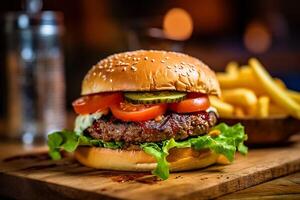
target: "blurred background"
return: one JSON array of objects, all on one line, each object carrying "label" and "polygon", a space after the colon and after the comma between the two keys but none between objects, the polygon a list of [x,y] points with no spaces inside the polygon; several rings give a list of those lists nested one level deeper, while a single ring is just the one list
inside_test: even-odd
[{"label": "blurred background", "polygon": [[[222,71],[228,62],[234,60],[246,65],[248,58],[253,56],[259,58],[273,75],[283,79],[289,88],[300,91],[300,2],[296,0],[285,1],[281,0],[196,0],[151,0],[146,1],[132,0],[91,0],[87,1],[81,0],[44,0],[41,9],[45,10],[60,11],[63,16],[63,33],[60,47],[63,67],[63,79],[61,79],[65,92],[64,104],[68,112],[72,112],[71,102],[80,95],[80,87],[82,79],[93,64],[110,54],[124,51],[140,49],[159,49],[183,52],[199,58],[217,71]],[[10,12],[16,12],[26,9],[25,1],[15,0],[1,2],[0,12],[1,18],[0,63],[0,119],[7,119],[9,101],[7,97],[9,85],[8,81],[9,65],[7,61],[7,42],[9,37],[5,28],[5,13]]]}]

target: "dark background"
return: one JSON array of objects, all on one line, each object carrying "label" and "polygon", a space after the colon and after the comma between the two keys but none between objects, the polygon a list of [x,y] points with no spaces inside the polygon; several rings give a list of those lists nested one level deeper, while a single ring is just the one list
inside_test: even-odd
[{"label": "dark background", "polygon": [[[258,57],[272,74],[283,79],[291,89],[300,90],[300,1],[294,0],[285,1],[277,0],[182,0],[127,0],[45,0],[43,10],[54,10],[63,12],[66,32],[63,39],[65,58],[65,69],[67,100],[68,110],[72,101],[79,96],[81,80],[90,67],[103,57],[113,53],[141,48],[174,49],[190,54],[201,59],[217,71],[222,71],[228,61],[236,60],[245,65],[249,57],[253,56]],[[167,11],[174,7],[184,8],[193,18],[193,34],[188,40],[182,41],[165,40],[147,32],[152,28],[162,29],[163,18]],[[258,52],[248,47],[245,43],[245,38],[252,23],[259,24],[266,33],[270,42],[263,51]],[[6,81],[5,46],[6,38],[3,30],[3,19],[1,25],[0,56],[0,117],[5,115],[6,109]],[[11,0],[1,2],[0,11],[1,19],[6,12],[22,10],[23,1]],[[254,34],[253,38],[254,42],[260,36]],[[137,39],[140,45],[133,45]]]}]

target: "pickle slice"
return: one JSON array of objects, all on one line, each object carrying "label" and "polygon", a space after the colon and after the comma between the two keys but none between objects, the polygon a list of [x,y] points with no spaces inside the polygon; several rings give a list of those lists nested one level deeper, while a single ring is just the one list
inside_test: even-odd
[{"label": "pickle slice", "polygon": [[136,104],[150,104],[165,103],[169,103],[178,102],[184,99],[186,95],[186,93],[182,92],[162,91],[158,91],[160,92],[128,92],[124,93],[124,96],[127,101]]}]

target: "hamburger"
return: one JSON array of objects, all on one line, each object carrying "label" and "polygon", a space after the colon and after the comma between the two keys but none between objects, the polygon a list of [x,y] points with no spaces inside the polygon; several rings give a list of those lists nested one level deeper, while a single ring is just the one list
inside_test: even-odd
[{"label": "hamburger", "polygon": [[221,158],[226,161],[232,162],[236,151],[246,154],[248,149],[243,143],[247,138],[242,125],[227,126],[223,123],[217,125],[218,112],[210,105],[209,95],[220,96],[220,87],[214,72],[206,65],[197,59],[184,54],[172,52],[148,50],[140,50],[112,55],[100,61],[89,70],[82,83],[81,97],[73,102],[74,111],[78,114],[75,123],[74,131],[60,131],[52,133],[48,137],[49,155],[54,159],[61,159],[61,151],[74,152],[75,158],[81,163],[86,166],[98,169],[130,171],[151,171],[155,175],[165,180],[169,177],[169,172],[189,170],[206,167],[218,162]]}]

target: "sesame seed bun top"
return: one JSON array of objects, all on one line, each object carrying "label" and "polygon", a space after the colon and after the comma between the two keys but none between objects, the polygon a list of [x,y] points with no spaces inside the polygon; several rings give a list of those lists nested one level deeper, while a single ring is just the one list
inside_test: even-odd
[{"label": "sesame seed bun top", "polygon": [[126,52],[112,55],[100,61],[89,70],[83,81],[81,94],[85,95],[103,92],[124,91],[155,91],[168,90],[192,92],[198,92],[220,96],[220,87],[214,72],[209,67],[199,60],[184,54],[172,52],[152,50],[140,50],[138,51]]}]

